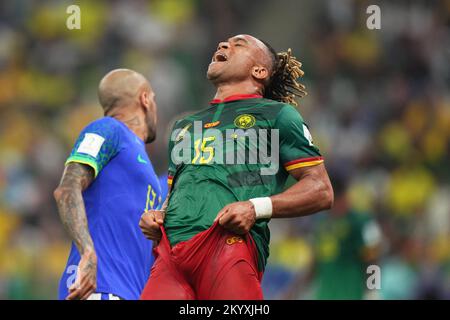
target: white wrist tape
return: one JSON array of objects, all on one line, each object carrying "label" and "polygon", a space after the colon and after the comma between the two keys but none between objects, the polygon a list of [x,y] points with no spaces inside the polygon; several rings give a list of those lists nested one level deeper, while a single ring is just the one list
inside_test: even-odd
[{"label": "white wrist tape", "polygon": [[272,204],[270,197],[261,197],[257,198],[253,198],[249,200],[253,203],[255,210],[256,215],[256,219],[266,219],[271,218],[273,209]]}]

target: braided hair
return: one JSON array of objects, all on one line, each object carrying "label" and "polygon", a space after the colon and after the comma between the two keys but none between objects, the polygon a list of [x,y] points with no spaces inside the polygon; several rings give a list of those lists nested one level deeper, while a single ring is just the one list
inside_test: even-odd
[{"label": "braided hair", "polygon": [[271,76],[265,86],[264,97],[270,99],[297,106],[296,97],[301,98],[307,95],[304,85],[298,82],[298,79],[304,75],[304,71],[301,69],[302,63],[296,59],[296,57],[292,55],[292,51],[290,48],[285,52],[278,53],[266,42],[262,41],[267,47],[270,53],[273,67]]}]

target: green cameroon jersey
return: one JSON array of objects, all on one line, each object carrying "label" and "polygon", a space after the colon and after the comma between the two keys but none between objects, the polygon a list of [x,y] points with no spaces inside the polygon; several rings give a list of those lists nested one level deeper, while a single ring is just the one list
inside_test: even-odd
[{"label": "green cameroon jersey", "polygon": [[366,286],[367,275],[366,270],[367,265],[364,259],[364,251],[368,248],[376,246],[380,241],[380,231],[375,221],[367,214],[359,212],[351,211],[342,217],[326,216],[322,216],[317,227],[316,238],[314,241],[317,260],[317,271],[315,280],[316,288],[316,299],[350,299],[354,300],[363,299]]},{"label": "green cameroon jersey", "polygon": [[[291,105],[263,98],[257,95],[236,95],[220,101],[212,100],[210,107],[177,121],[174,126],[169,143],[169,172],[168,183],[173,187],[170,195],[164,225],[171,245],[188,240],[211,226],[218,213],[224,206],[237,201],[246,201],[252,198],[269,196],[282,192],[289,171],[302,167],[317,165],[323,162],[318,149],[314,146],[308,128],[297,110]],[[258,250],[258,264],[260,271],[264,270],[269,252],[269,238],[268,219],[262,219],[257,221],[250,231]]]}]

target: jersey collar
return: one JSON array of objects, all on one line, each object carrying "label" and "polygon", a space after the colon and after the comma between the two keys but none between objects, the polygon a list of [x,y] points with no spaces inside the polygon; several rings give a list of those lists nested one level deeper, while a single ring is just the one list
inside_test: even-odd
[{"label": "jersey collar", "polygon": [[240,100],[250,99],[257,98],[262,98],[262,96],[257,94],[237,94],[228,97],[222,100],[218,99],[214,99],[210,101],[210,104],[216,104],[230,102]]}]

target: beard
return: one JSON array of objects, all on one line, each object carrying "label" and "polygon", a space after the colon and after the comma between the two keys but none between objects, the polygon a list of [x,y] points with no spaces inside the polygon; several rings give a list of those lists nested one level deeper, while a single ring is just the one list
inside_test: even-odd
[{"label": "beard", "polygon": [[150,116],[148,112],[145,116],[145,122],[147,127],[148,133],[147,139],[146,139],[145,143],[148,144],[153,142],[156,138],[156,122],[153,116]]}]

